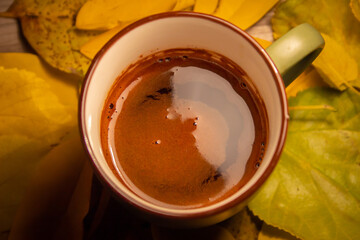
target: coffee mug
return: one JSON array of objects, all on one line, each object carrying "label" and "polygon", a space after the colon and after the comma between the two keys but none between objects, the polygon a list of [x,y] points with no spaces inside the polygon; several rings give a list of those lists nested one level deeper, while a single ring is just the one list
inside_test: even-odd
[{"label": "coffee mug", "polygon": [[[217,223],[230,217],[242,209],[269,176],[279,160],[285,141],[289,117],[285,87],[301,73],[317,56],[323,47],[324,42],[320,34],[311,26],[307,24],[300,25],[290,31],[265,50],[255,40],[242,30],[228,22],[213,16],[191,12],[171,12],[154,15],[135,22],[121,31],[105,45],[95,57],[86,75],[82,88],[79,105],[79,114],[80,128],[84,144],[94,167],[95,171],[106,187],[110,188],[119,201],[138,214],[156,223],[174,227],[200,227]],[[116,79],[136,63],[157,52],[162,52],[170,49],[199,49],[215,53],[225,57],[241,67],[257,90],[266,110],[268,125],[266,152],[261,157],[261,163],[256,171],[246,183],[238,190],[220,201],[204,206],[189,208],[179,208],[157,204],[139,196],[114,173],[112,166],[106,161],[101,143],[101,120],[105,101]]]}]

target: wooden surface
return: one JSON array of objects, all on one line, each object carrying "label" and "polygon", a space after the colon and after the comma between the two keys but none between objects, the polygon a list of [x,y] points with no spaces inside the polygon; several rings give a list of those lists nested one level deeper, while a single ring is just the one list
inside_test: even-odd
[{"label": "wooden surface", "polygon": [[[21,32],[20,24],[17,19],[5,18],[0,18],[0,52],[33,52],[33,51],[24,38]],[[267,40],[272,41],[272,33],[270,25],[270,20],[274,12],[270,12],[265,16],[256,24],[247,31],[253,36]],[[0,0],[0,12],[6,11],[11,4],[12,4],[13,0]]]},{"label": "wooden surface", "polygon": [[[20,25],[17,20],[18,19],[4,18],[0,18],[0,52],[30,52],[32,51],[24,39],[21,33],[21,30],[19,26]],[[0,12],[2,12],[6,11],[13,1],[14,0],[0,0]]]}]

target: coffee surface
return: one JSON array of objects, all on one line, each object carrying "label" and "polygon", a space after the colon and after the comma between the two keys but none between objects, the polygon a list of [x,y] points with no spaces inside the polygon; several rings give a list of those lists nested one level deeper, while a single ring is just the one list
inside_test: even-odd
[{"label": "coffee surface", "polygon": [[209,205],[230,196],[245,184],[255,172],[263,157],[267,135],[267,118],[263,103],[255,88],[251,86],[244,72],[229,60],[202,50],[175,49],[155,54],[133,65],[117,79],[110,92],[104,106],[101,124],[101,137],[103,150],[108,163],[113,171],[128,188],[143,199],[161,206],[170,206],[176,208],[192,208]]}]

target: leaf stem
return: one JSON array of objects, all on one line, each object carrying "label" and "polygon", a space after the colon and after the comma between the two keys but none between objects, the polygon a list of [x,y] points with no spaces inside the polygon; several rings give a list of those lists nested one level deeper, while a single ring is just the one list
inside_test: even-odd
[{"label": "leaf stem", "polygon": [[335,112],[338,110],[333,107],[328,105],[315,105],[311,106],[295,106],[289,107],[289,110],[328,110],[334,112]]},{"label": "leaf stem", "polygon": [[0,17],[9,18],[17,18],[18,16],[12,12],[0,12]]}]

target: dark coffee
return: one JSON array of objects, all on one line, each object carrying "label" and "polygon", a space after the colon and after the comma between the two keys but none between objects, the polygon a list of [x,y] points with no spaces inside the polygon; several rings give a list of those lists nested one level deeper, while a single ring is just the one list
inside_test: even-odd
[{"label": "dark coffee", "polygon": [[209,205],[222,200],[239,190],[253,175],[260,164],[264,154],[268,131],[267,114],[262,100],[244,72],[229,59],[207,51],[186,49],[174,49],[154,54],[129,67],[115,82],[105,102],[101,122],[101,133],[102,147],[109,166],[118,177],[129,189],[142,198],[158,205],[179,208],[193,208]]}]

